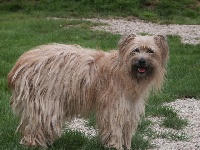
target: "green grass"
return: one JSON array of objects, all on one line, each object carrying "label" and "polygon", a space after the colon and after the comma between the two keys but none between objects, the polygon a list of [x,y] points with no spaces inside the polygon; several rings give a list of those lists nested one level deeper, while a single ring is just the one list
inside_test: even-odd
[{"label": "green grass", "polygon": [[200,4],[198,0],[183,0],[179,1],[171,0],[127,0],[114,0],[116,1],[108,0],[72,0],[68,1],[64,0],[55,0],[57,1],[49,0],[34,1],[20,0],[12,0],[8,1],[0,1],[0,11],[5,12],[23,12],[29,14],[42,15],[47,16],[70,17],[119,17],[134,18],[136,17],[141,19],[159,23],[167,23],[190,24],[200,24]]},{"label": "green grass", "polygon": [[[0,40],[1,38],[0,47],[0,121],[0,144],[2,149],[12,150],[13,149],[36,149],[34,148],[28,148],[19,144],[20,136],[15,130],[20,119],[14,116],[9,105],[9,101],[11,94],[7,86],[6,76],[13,66],[19,56],[26,51],[34,47],[42,44],[53,43],[78,44],[84,47],[95,48],[99,48],[106,51],[110,49],[116,49],[120,36],[105,32],[95,31],[90,30],[90,27],[99,25],[87,21],[59,19],[59,20],[48,19],[42,14],[28,14],[19,12],[11,13],[4,13],[0,13]],[[199,88],[200,68],[199,69],[200,63],[200,45],[180,44],[180,38],[176,36],[168,36],[170,48],[170,60],[168,66],[168,75],[162,93],[155,95],[151,95],[146,110],[146,116],[163,116],[166,118],[163,123],[163,126],[181,130],[187,123],[186,121],[178,117],[177,113],[167,107],[161,106],[165,102],[170,102],[178,98],[191,97],[200,98]],[[68,131],[51,146],[47,149],[64,149],[77,150],[81,149],[88,150],[104,150],[98,138],[89,139],[79,132]],[[143,119],[132,141],[132,149],[146,149],[151,147],[149,139],[153,138],[155,133],[148,128],[151,123],[150,121]],[[91,115],[89,125],[91,126],[95,126],[95,119],[93,115]],[[185,139],[175,134],[171,136],[179,140]]]},{"label": "green grass", "polygon": [[170,117],[172,118],[168,117],[168,118],[164,120],[162,125],[163,125],[168,128],[173,128],[179,130],[188,125],[187,121],[180,118],[176,116],[177,117]]}]

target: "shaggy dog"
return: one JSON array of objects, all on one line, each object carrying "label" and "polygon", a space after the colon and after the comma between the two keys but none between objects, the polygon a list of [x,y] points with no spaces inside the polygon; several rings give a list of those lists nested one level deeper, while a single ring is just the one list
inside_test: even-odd
[{"label": "shaggy dog", "polygon": [[62,132],[62,126],[64,122],[80,115],[84,117],[90,112],[95,110],[99,135],[102,142],[106,147],[113,147],[117,149],[123,149],[123,146],[131,150],[131,139],[138,124],[141,115],[144,114],[145,102],[148,97],[150,91],[160,90],[164,80],[165,70],[168,57],[168,46],[166,38],[162,35],[148,36],[140,36],[132,34],[123,37],[119,42],[119,46],[118,51],[114,51],[106,52],[83,48],[76,45],[50,44],[41,46],[34,49],[23,54],[16,63],[14,67],[8,75],[8,82],[9,86],[12,90],[11,105],[15,113],[21,117],[20,123],[17,129],[22,135],[21,143],[27,145],[33,146],[37,145],[46,146],[53,143],[55,139],[61,136]]}]

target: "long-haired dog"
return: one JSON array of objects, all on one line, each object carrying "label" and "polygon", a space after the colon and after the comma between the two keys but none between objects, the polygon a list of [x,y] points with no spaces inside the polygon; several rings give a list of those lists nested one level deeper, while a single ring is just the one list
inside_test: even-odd
[{"label": "long-haired dog", "polygon": [[138,124],[141,115],[144,114],[145,102],[148,97],[150,91],[160,90],[164,80],[166,71],[166,65],[168,58],[168,46],[166,38],[162,35],[148,36],[140,36],[132,34],[123,37],[119,42],[118,51],[114,51],[106,52],[83,48],[76,45],[52,44],[40,46],[23,54],[16,63],[14,67],[8,75],[8,82],[9,86],[12,90],[11,105],[15,113],[21,117],[20,123],[17,129],[22,135],[21,144],[34,146],[35,145],[47,146],[47,144],[52,144],[57,137],[61,136],[63,123],[78,115],[85,116],[90,112],[95,110],[96,114],[98,133],[103,144],[108,147],[113,147],[117,149],[123,149],[123,146],[131,150],[131,139]]}]

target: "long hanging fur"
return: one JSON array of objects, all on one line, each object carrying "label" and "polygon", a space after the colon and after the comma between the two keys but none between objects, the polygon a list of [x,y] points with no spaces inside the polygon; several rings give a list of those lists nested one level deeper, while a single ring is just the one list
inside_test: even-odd
[{"label": "long hanging fur", "polygon": [[[143,36],[129,35],[120,39],[119,46],[119,51],[106,52],[83,48],[76,45],[50,44],[41,46],[25,53],[21,56],[8,76],[8,82],[9,86],[12,90],[11,105],[15,113],[21,117],[21,120],[17,130],[22,133],[22,138],[21,143],[27,145],[40,145],[45,147],[49,144],[52,144],[56,138],[61,136],[62,132],[62,124],[70,119],[79,115],[86,116],[91,110],[95,110],[97,115],[97,125],[102,142],[106,146],[122,149],[123,144],[127,149],[131,149],[131,138],[138,124],[141,115],[144,114],[145,102],[148,98],[148,95],[151,90],[160,90],[164,79],[166,65],[168,57],[168,48],[166,39],[162,35],[152,36]],[[132,75],[131,66],[133,61],[140,57],[145,57],[154,67],[154,73],[151,77],[139,80]],[[130,56],[132,49],[138,44],[144,47],[152,47],[156,54],[153,58],[148,55],[141,55]]]}]

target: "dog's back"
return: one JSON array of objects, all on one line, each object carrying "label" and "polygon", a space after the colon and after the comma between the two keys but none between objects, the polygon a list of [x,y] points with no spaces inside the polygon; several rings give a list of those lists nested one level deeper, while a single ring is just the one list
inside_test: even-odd
[{"label": "dog's back", "polygon": [[[75,45],[54,44],[48,44],[50,45],[44,45],[24,53],[18,60],[13,68],[8,75],[8,83],[11,88],[14,84],[17,79],[23,71],[29,68],[33,70],[32,71],[36,73],[39,71],[45,71],[42,69],[47,68],[46,72],[47,70],[49,75],[51,73],[53,68],[58,67],[62,68],[64,66],[70,65],[68,64],[64,64],[67,62],[72,64],[77,62],[72,62],[78,59],[75,58],[82,57],[84,58],[82,59],[88,59],[85,61],[89,64],[91,63],[95,60],[94,59],[91,55],[93,53],[92,50],[84,50],[83,52],[82,47]],[[74,55],[74,58],[69,56]],[[56,64],[58,65],[60,66],[56,66]]]}]

